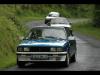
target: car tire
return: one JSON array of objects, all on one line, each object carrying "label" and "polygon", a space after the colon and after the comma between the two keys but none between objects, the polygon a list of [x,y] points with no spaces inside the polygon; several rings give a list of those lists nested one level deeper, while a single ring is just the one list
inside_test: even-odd
[{"label": "car tire", "polygon": [[20,68],[24,68],[25,66],[25,62],[21,61],[17,61],[17,66]]},{"label": "car tire", "polygon": [[46,25],[49,21],[45,19],[45,23]]},{"label": "car tire", "polygon": [[74,54],[71,58],[71,63],[76,62],[76,54]]},{"label": "car tire", "polygon": [[66,61],[65,59],[64,66],[67,67],[68,67],[70,63],[70,58],[68,53],[66,56]]},{"label": "car tire", "polygon": [[45,24],[47,24],[47,21],[45,19]]},{"label": "car tire", "polygon": [[46,23],[49,27],[50,25],[50,21],[52,20],[49,20],[45,19],[45,25]]}]

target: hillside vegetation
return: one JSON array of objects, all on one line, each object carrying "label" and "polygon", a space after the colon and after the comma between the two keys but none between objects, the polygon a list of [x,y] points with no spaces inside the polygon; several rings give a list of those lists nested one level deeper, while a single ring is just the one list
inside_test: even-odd
[{"label": "hillside vegetation", "polygon": [[12,17],[16,16],[15,15],[15,11],[16,12],[14,7],[12,6],[8,7],[7,5],[0,5],[0,68],[7,67],[11,65],[15,64],[15,58],[16,46],[18,43],[19,42],[17,37],[18,37],[23,34],[22,30],[24,29],[20,28],[18,27],[21,27],[16,24],[15,23],[11,18]]},{"label": "hillside vegetation", "polygon": [[39,20],[44,19],[47,14],[51,11],[57,11],[61,13],[61,15],[69,18],[76,18],[74,17],[81,18],[79,17],[86,18],[90,18],[93,13],[92,14],[93,8],[92,10],[93,5],[83,5],[85,4],[78,6],[80,5],[73,5],[69,4],[71,5],[60,4],[56,5],[57,4],[48,5],[50,4],[36,4],[38,5],[32,4],[31,5],[25,4],[27,5],[23,4],[16,5],[12,4],[13,5],[9,4],[8,5],[6,4],[1,4],[0,7],[0,68],[3,68],[11,66],[16,64],[16,47],[20,41],[19,40],[18,38],[23,35],[24,36],[27,31],[27,27],[26,29],[25,24],[26,23],[29,21],[35,20]]},{"label": "hillside vegetation", "polygon": [[100,40],[100,35],[99,31],[100,33],[100,28],[99,27],[97,28],[92,26],[92,22],[90,21],[86,22],[82,22],[76,23],[72,26],[74,31],[78,33],[82,34],[86,36],[88,36],[95,39]]}]

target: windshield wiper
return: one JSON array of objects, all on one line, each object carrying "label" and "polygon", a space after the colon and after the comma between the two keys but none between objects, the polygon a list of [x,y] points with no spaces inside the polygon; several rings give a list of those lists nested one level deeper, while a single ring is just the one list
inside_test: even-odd
[{"label": "windshield wiper", "polygon": [[45,38],[49,38],[61,40],[65,40],[66,39],[56,37],[48,36]]},{"label": "windshield wiper", "polygon": [[59,40],[64,40],[66,39],[60,38],[56,38]]},{"label": "windshield wiper", "polygon": [[40,37],[37,39],[45,39],[45,37]]},{"label": "windshield wiper", "polygon": [[57,37],[47,36],[44,38],[48,38],[57,39]]}]

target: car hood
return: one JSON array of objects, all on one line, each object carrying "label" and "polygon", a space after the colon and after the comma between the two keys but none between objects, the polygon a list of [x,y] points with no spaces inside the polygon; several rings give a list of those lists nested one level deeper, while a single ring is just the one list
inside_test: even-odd
[{"label": "car hood", "polygon": [[22,40],[24,41],[20,44],[18,45],[21,46],[32,46],[37,47],[35,46],[40,47],[49,47],[47,46],[52,47],[64,47],[64,45],[68,42],[65,40]]},{"label": "car hood", "polygon": [[52,27],[66,27],[71,28],[71,25],[69,24],[51,24]]}]

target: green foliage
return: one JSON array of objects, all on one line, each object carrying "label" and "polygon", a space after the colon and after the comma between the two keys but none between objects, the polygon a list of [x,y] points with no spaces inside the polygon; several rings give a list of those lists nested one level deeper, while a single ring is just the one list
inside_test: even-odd
[{"label": "green foliage", "polygon": [[[16,49],[17,44],[18,46],[19,41],[18,37],[23,35],[25,32],[24,28],[21,24],[20,22],[22,20],[20,19],[15,18],[15,20],[16,20],[18,24],[17,25],[13,19],[12,21],[12,17],[16,16],[15,15],[15,10],[14,5],[11,5],[10,7],[7,5],[0,5],[0,68],[4,68],[15,64],[16,56],[15,58],[16,53],[15,55]],[[18,20],[20,21],[17,21]]]},{"label": "green foliage", "polygon": [[96,39],[100,40],[100,33],[97,32],[100,32],[100,28],[96,28],[91,26],[92,24],[92,22],[90,21],[86,21],[88,22],[83,22],[77,23],[73,25],[73,30],[79,33],[92,37],[96,38]]},{"label": "green foliage", "polygon": [[31,5],[27,4],[24,4],[20,7],[24,9],[22,10],[32,10],[33,13],[41,14],[42,16],[46,16],[49,12],[53,11],[57,11],[61,13],[62,16],[67,17],[73,18],[76,17],[80,18],[80,17],[84,18],[91,17],[89,18],[93,17],[93,13],[94,5],[92,4],[29,4]]}]

